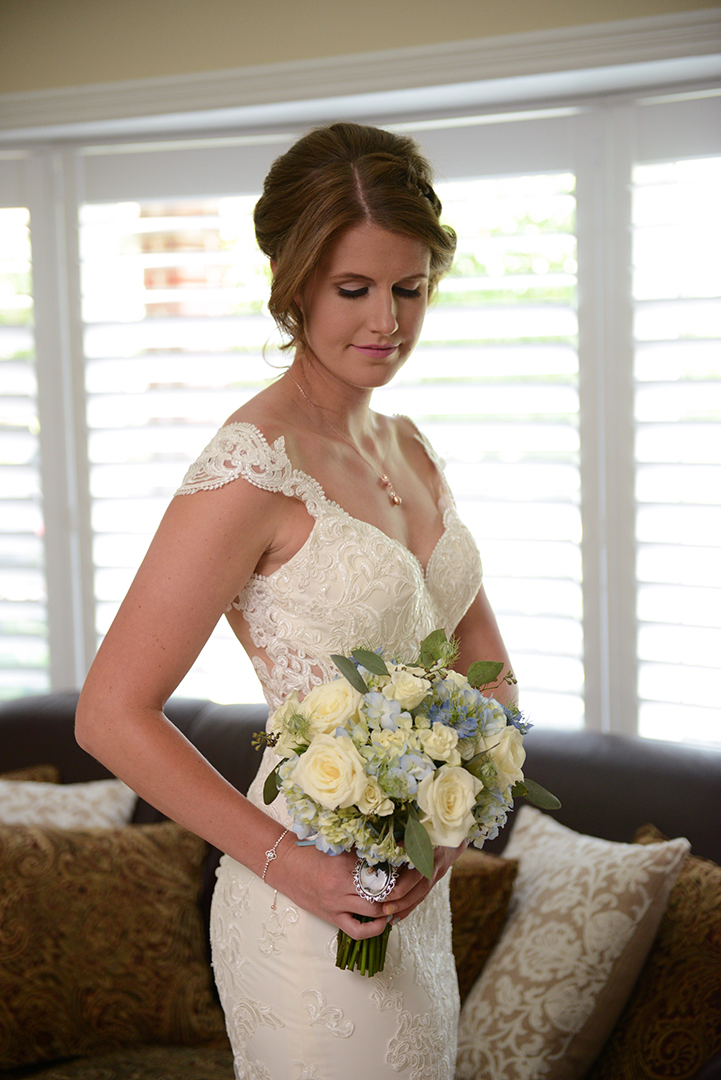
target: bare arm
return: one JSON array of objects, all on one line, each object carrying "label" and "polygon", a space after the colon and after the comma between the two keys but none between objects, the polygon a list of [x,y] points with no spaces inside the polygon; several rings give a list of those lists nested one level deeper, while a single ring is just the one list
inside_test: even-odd
[{"label": "bare arm", "polygon": [[[280,545],[287,530],[286,497],[264,492],[239,479],[218,490],[173,499],[142,565],[96,657],[80,697],[75,728],[78,742],[163,813],[261,875],[266,862],[265,854],[282,834],[279,824],[255,806],[222,777],[164,715],[164,705],[197,656],[224,611],[261,560]],[[375,936],[385,927],[385,917],[363,924],[352,918],[354,913],[378,917],[378,909],[356,895],[352,883],[353,854],[329,858],[313,848],[299,848],[288,835],[278,847],[278,857],[270,866],[265,880],[298,904],[357,938]],[[413,885],[409,882],[397,888],[399,897]]]},{"label": "bare arm", "polygon": [[[475,660],[503,661],[504,667],[501,677],[512,670],[510,659],[501,635],[492,609],[482,586],[473,602],[456,629],[455,635],[460,642],[460,652],[456,667],[464,673]],[[517,699],[517,687],[504,682],[492,694],[503,704],[514,704]]]}]

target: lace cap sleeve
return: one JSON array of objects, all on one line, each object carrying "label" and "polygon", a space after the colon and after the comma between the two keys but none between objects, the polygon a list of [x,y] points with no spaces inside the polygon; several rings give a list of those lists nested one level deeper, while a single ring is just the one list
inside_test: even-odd
[{"label": "lace cap sleeve", "polygon": [[284,438],[280,437],[271,445],[254,425],[246,423],[236,423],[221,428],[188,470],[175,495],[191,494],[198,491],[216,489],[238,478],[243,478],[258,487],[291,495],[293,486],[293,469],[285,451]]}]

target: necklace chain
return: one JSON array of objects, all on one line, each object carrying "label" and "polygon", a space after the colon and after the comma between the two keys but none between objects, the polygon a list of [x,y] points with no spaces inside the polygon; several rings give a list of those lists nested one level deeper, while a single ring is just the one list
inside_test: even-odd
[{"label": "necklace chain", "polygon": [[322,408],[315,403],[306,393],[302,387],[293,376],[288,372],[289,377],[303,397],[342,441],[346,443],[376,474],[381,484],[386,490],[391,504],[395,506],[401,506],[402,500],[395,491],[393,485],[386,472],[373,465],[351,439],[347,438],[329,419]]}]

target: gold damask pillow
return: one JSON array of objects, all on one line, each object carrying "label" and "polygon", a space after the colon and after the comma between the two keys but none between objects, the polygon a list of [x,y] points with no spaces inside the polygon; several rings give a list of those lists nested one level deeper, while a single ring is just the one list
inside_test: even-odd
[{"label": "gold damask pillow", "polygon": [[581,1080],[608,1038],[649,952],[676,876],[690,846],[685,839],[651,847],[616,843],[575,833],[529,805],[521,807],[503,855],[520,861],[508,919],[499,941],[463,1005],[460,1018],[456,1080],[475,1080],[479,1077],[501,1077],[505,1080]]},{"label": "gold damask pillow", "polygon": [[[671,892],[655,943],[622,1015],[601,1055],[590,1072],[588,1080],[689,1080],[715,1054],[721,1052],[721,865],[690,855],[684,862]],[[642,844],[658,844],[668,839],[650,824],[637,831],[635,841]]]},{"label": "gold damask pillow", "polygon": [[503,928],[518,868],[518,861],[504,858],[469,847],[455,863],[451,871],[450,894],[452,917],[452,943],[462,1003],[478,977]]},{"label": "gold damask pillow", "polygon": [[44,826],[0,825],[0,1068],[87,1054],[134,1043],[191,1045],[224,1035],[223,1017],[213,995],[199,902],[206,848],[203,841],[170,822],[110,829],[65,830]]}]

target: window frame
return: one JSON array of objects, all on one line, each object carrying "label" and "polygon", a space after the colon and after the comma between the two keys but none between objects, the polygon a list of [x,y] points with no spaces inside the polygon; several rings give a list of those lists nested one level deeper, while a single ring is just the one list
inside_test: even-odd
[{"label": "window frame", "polygon": [[[697,126],[683,122],[686,102],[707,100],[717,109],[716,87],[701,82],[680,92],[672,85],[644,96],[636,92],[567,99],[525,109],[522,117],[513,105],[457,110],[478,115],[492,139],[528,170],[552,166],[545,144],[536,163],[524,150],[523,125],[559,122],[574,159],[566,164],[577,176],[579,267],[579,331],[585,699],[585,727],[598,731],[635,734],[638,708],[637,696],[632,297],[631,286],[631,169],[634,162],[662,152],[675,137],[685,156],[713,152]],[[45,522],[50,680],[53,690],[80,686],[96,650],[78,245],[79,205],[102,192],[122,191],[125,198],[140,197],[142,176],[152,179],[154,162],[186,154],[183,187],[190,183],[187,165],[194,165],[196,174],[231,175],[236,150],[247,158],[249,145],[260,146],[253,175],[279,152],[278,136],[299,134],[305,122],[267,127],[262,139],[250,128],[211,139],[146,139],[71,140],[64,144],[38,144],[0,157],[12,162],[13,175],[6,189],[22,194],[31,214],[41,468]],[[449,113],[448,109],[410,124],[404,116],[367,117],[375,122],[423,129]],[[642,109],[658,109],[649,128],[638,124]],[[672,133],[659,105],[675,117]],[[214,169],[207,170],[207,154],[214,158]],[[153,197],[147,186],[141,196]],[[441,148],[441,137],[430,141]]]}]

